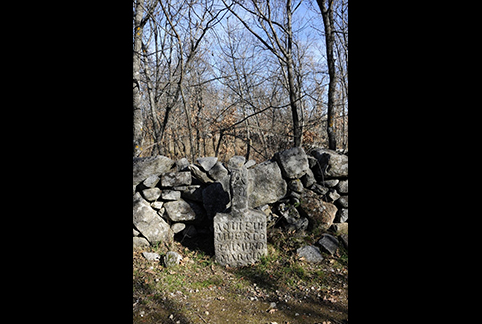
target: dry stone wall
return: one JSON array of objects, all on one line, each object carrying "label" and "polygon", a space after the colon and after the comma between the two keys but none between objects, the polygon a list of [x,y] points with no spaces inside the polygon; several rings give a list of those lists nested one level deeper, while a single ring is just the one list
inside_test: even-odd
[{"label": "dry stone wall", "polygon": [[[176,161],[164,156],[133,158],[133,247],[154,245],[171,242],[176,234],[192,237],[199,235],[214,235],[215,231],[213,219],[217,213],[232,213],[232,196],[242,194],[247,201],[247,209],[259,211],[255,215],[266,215],[267,226],[279,226],[287,230],[306,231],[317,229],[325,231],[334,224],[348,222],[348,153],[342,153],[322,148],[314,148],[307,153],[301,148],[294,148],[278,153],[270,160],[257,164],[252,160],[246,162],[242,157],[234,157],[225,164],[221,162],[215,157],[202,157],[191,163],[185,158]],[[232,186],[231,174],[243,169],[242,178],[247,180],[246,186],[240,191]],[[234,211],[238,210],[240,206],[234,206]]]}]

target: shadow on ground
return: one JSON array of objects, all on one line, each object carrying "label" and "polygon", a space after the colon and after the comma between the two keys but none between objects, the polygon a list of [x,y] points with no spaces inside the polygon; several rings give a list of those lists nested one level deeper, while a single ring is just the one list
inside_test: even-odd
[{"label": "shadow on ground", "polygon": [[[136,292],[133,296],[133,324],[144,323],[174,323],[179,322],[179,324],[194,324],[182,312],[182,305],[173,298],[165,297],[167,296],[162,297],[154,291],[147,285],[145,285],[141,282],[135,283]],[[154,301],[153,306],[149,303],[144,302],[146,298]]]}]

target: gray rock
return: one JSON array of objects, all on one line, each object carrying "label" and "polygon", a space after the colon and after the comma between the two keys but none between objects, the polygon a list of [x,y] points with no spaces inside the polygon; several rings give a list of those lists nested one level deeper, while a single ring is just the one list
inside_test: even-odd
[{"label": "gray rock", "polygon": [[341,181],[338,179],[330,179],[332,180],[327,180],[321,181],[321,184],[325,186],[326,187],[331,188],[337,186],[337,184]]},{"label": "gray rock", "polygon": [[139,193],[134,194],[133,211],[133,226],[148,240],[151,245],[154,245],[160,242],[164,242],[168,243],[172,241],[173,237],[173,233],[168,224],[159,216],[155,210],[151,208],[149,203],[142,198]]},{"label": "gray rock", "polygon": [[342,196],[337,200],[335,204],[340,208],[348,208],[348,195],[344,196]]},{"label": "gray rock", "polygon": [[250,208],[255,208],[267,204],[276,202],[285,196],[287,192],[287,185],[282,176],[281,169],[275,161],[266,161],[252,168],[248,169],[248,204]]},{"label": "gray rock", "polygon": [[332,255],[334,255],[336,251],[338,248],[338,240],[333,236],[329,234],[323,234],[321,238],[317,243],[321,248]]},{"label": "gray rock", "polygon": [[148,240],[151,245],[155,245],[162,242],[164,243],[168,243],[172,242],[174,234],[167,223],[161,217],[156,214],[154,219],[150,223],[140,222],[135,225],[141,234]]},{"label": "gray rock", "polygon": [[171,224],[171,228],[174,233],[175,234],[176,234],[182,231],[186,228],[186,225],[183,223],[176,223],[172,225]]},{"label": "gray rock", "polygon": [[202,167],[205,172],[209,172],[213,166],[217,163],[218,159],[217,157],[201,157],[197,159],[196,158],[196,162]]},{"label": "gray rock", "polygon": [[294,219],[290,225],[289,223],[286,227],[287,230],[290,231],[302,232],[307,230],[310,223],[306,217],[301,217],[298,219]]},{"label": "gray rock", "polygon": [[348,194],[348,179],[344,180],[340,180],[336,187],[335,188],[339,193],[344,194]]},{"label": "gray rock", "polygon": [[311,245],[307,245],[297,249],[297,254],[299,258],[304,258],[305,261],[313,263],[317,263],[323,261],[323,257],[319,248],[315,246]]},{"label": "gray rock", "polygon": [[176,161],[176,169],[178,172],[183,171],[189,171],[189,166],[190,164],[187,158],[181,158],[180,160]]},{"label": "gray rock", "polygon": [[191,176],[191,172],[187,171],[183,171],[185,172],[170,172],[164,173],[161,177],[161,186],[164,187],[170,187],[187,185],[191,185],[192,178]]},{"label": "gray rock", "polygon": [[339,199],[340,197],[340,195],[335,190],[331,188],[327,194],[326,195],[327,201],[329,202],[333,202]]},{"label": "gray rock", "polygon": [[134,227],[133,230],[133,236],[135,237],[140,235],[140,231],[139,233]]},{"label": "gray rock", "polygon": [[336,215],[335,221],[336,220],[338,222],[343,223],[348,221],[348,209],[346,208],[343,208],[339,209]]},{"label": "gray rock", "polygon": [[133,197],[133,217],[134,225],[135,227],[136,223],[142,222],[149,223],[154,219],[156,214],[154,210],[150,207],[150,204],[141,197],[140,193],[136,193]]},{"label": "gray rock", "polygon": [[313,168],[318,164],[317,159],[310,155],[307,155],[307,157],[310,170],[311,169]]},{"label": "gray rock", "polygon": [[161,207],[157,212],[158,215],[165,220],[166,220],[166,217],[164,217],[165,209],[164,207]]},{"label": "gray rock", "polygon": [[224,167],[222,163],[218,161],[209,171],[208,174],[211,178],[217,181],[223,178],[227,175],[228,175],[228,170]]},{"label": "gray rock", "polygon": [[133,158],[133,185],[137,185],[141,182],[149,177],[149,176],[154,175],[158,176],[165,172],[169,171],[175,162],[169,158],[161,155],[157,155],[159,156],[149,157]]},{"label": "gray rock", "polygon": [[142,190],[142,194],[145,199],[150,202],[157,200],[160,196],[161,195],[161,191],[159,188],[155,187],[156,188],[151,188]]},{"label": "gray rock", "polygon": [[148,241],[143,237],[133,237],[133,246],[134,248],[143,247],[149,247],[150,245]]},{"label": "gray rock", "polygon": [[178,253],[173,251],[169,251],[164,257],[164,265],[167,267],[171,267],[179,265],[180,261],[182,260],[182,256]]},{"label": "gray rock", "polygon": [[300,179],[304,187],[307,188],[311,187],[312,185],[316,183],[316,180],[313,173],[311,169],[308,169],[305,175],[302,176],[301,179]]},{"label": "gray rock", "polygon": [[142,252],[142,255],[149,261],[159,261],[160,259],[160,255],[156,253],[146,252]]},{"label": "gray rock", "polygon": [[202,183],[205,184],[209,184],[214,182],[214,180],[212,179],[198,167],[196,165],[192,164],[189,167],[194,177]]},{"label": "gray rock", "polygon": [[227,167],[230,171],[233,169],[241,169],[244,165],[245,161],[245,157],[243,156],[234,156],[228,161],[227,166]]},{"label": "gray rock", "polygon": [[[320,164],[322,170],[324,170],[324,175],[327,179],[330,178],[341,178],[348,177],[348,156],[339,154],[332,150],[321,148],[316,148],[311,151],[311,154],[317,159]],[[315,175],[322,176],[316,172],[317,167],[313,168]]]},{"label": "gray rock", "polygon": [[319,195],[323,195],[322,196],[329,192],[329,189],[317,183],[315,183],[310,187],[308,188]]},{"label": "gray rock", "polygon": [[305,151],[300,147],[295,147],[276,154],[275,157],[279,164],[282,171],[284,177],[290,179],[297,179],[302,177],[306,173],[309,168],[308,160]]},{"label": "gray rock", "polygon": [[203,218],[205,213],[203,208],[193,202],[184,201],[181,197],[178,201],[169,201],[164,203],[164,207],[166,211],[167,215],[171,221],[175,222],[179,222],[199,220]]},{"label": "gray rock", "polygon": [[298,193],[302,193],[304,188],[302,183],[300,179],[296,179],[292,180],[289,180],[287,183],[288,187],[290,190]]},{"label": "gray rock", "polygon": [[250,160],[245,163],[245,167],[248,169],[256,164],[256,161],[252,160]]},{"label": "gray rock", "polygon": [[291,204],[287,205],[287,204],[282,203],[278,205],[278,211],[280,215],[282,215],[286,222],[285,229],[289,231],[304,231],[308,228],[309,222],[307,218],[301,217],[297,209]]},{"label": "gray rock", "polygon": [[163,207],[163,202],[161,201],[155,201],[151,203],[151,207],[154,209],[159,210]]},{"label": "gray rock", "polygon": [[142,182],[145,187],[151,188],[155,187],[158,182],[159,182],[160,178],[156,175],[152,175],[150,176]]},{"label": "gray rock", "polygon": [[161,196],[162,199],[165,200],[173,201],[178,200],[181,198],[181,193],[180,191],[172,190],[163,190]]}]

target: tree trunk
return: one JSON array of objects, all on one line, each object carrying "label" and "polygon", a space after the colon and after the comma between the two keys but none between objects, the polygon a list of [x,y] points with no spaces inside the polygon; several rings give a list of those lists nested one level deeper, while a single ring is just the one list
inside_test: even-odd
[{"label": "tree trunk", "polygon": [[325,31],[326,46],[328,69],[330,79],[328,93],[328,119],[327,128],[329,144],[329,149],[336,150],[336,133],[334,121],[335,113],[335,103],[336,81],[336,75],[334,53],[334,33],[333,10],[333,0],[328,0],[328,8],[325,4],[325,0],[316,0],[320,8],[323,20]]},{"label": "tree trunk", "polygon": [[133,60],[133,156],[136,157],[140,155],[142,151],[142,129],[143,123],[141,106],[140,83],[141,55],[142,38],[143,30],[142,15],[143,17],[144,0],[137,0],[135,7],[136,12],[135,16]]},{"label": "tree trunk", "polygon": [[[156,111],[157,103],[155,99],[154,87],[151,80],[151,74],[147,58],[146,56],[143,56],[144,72],[146,79],[149,102],[152,118],[152,124],[154,139],[154,144],[153,149],[151,155],[155,155],[162,154],[162,149],[161,138],[159,134],[159,125],[158,127],[159,122]],[[142,44],[143,51],[148,52],[144,44]]]},{"label": "tree trunk", "polygon": [[288,40],[286,57],[287,59],[287,68],[288,76],[289,92],[290,104],[292,115],[293,123],[294,143],[294,147],[300,147],[302,143],[302,128],[300,122],[298,111],[298,105],[297,98],[298,100],[297,90],[294,81],[294,70],[293,72],[294,63],[292,53],[292,25],[291,0],[287,0],[287,32]]}]

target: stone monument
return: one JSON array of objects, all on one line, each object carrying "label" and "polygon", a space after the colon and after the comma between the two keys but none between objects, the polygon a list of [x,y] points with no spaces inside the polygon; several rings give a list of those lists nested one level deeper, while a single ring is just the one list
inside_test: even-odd
[{"label": "stone monument", "polygon": [[217,262],[221,265],[227,265],[233,267],[249,265],[259,261],[260,257],[267,255],[266,217],[264,213],[253,209],[248,209],[248,174],[247,169],[244,164],[245,158],[241,156],[235,156],[228,161],[228,168],[230,171],[231,209],[230,213],[217,213],[214,218],[214,237],[215,257]]}]

